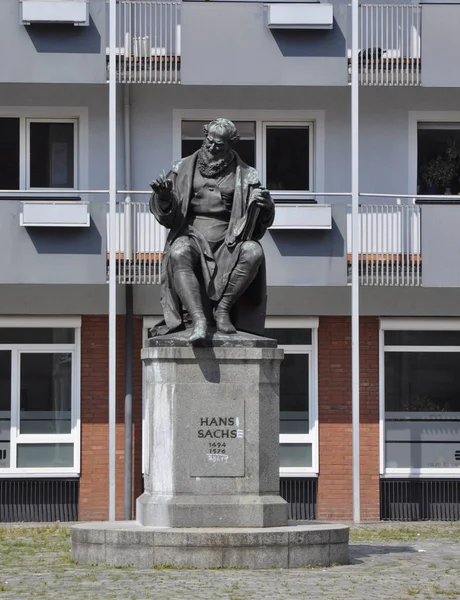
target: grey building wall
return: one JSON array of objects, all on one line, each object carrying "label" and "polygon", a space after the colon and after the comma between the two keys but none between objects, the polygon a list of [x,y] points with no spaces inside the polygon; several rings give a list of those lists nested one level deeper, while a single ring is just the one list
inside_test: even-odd
[{"label": "grey building wall", "polygon": [[458,63],[460,48],[460,38],[458,34],[458,29],[460,21],[460,4],[422,4],[421,59],[421,78],[423,86],[452,87],[460,87],[460,71]]},{"label": "grey building wall", "polygon": [[262,240],[262,245],[265,252],[267,268],[267,283],[271,286],[345,286],[347,282],[347,238],[346,206],[333,206],[332,211],[332,230],[270,230]]},{"label": "grey building wall", "polygon": [[75,83],[101,83],[106,81],[106,43],[105,39],[106,5],[103,0],[90,0],[90,25],[78,27],[65,24],[38,24],[25,26],[20,23],[20,3],[14,0],[1,0],[0,5],[0,21],[1,25],[0,52],[3,60],[0,69],[0,82]]},{"label": "grey building wall", "polygon": [[4,200],[0,202],[0,283],[75,284],[80,283],[91,284],[104,283],[106,279],[106,251],[107,245],[106,206],[101,203],[91,203],[90,208],[90,224],[89,228],[53,227],[20,227],[20,202]]},{"label": "grey building wall", "polygon": [[184,85],[274,85],[310,86],[319,85],[347,86],[347,45],[346,41],[347,19],[347,6],[334,6],[334,25],[332,30],[270,30],[266,23],[266,8],[263,3],[232,3],[193,2],[182,4],[182,41],[181,80]]},{"label": "grey building wall", "polygon": [[[350,146],[351,142],[350,119],[350,90],[343,88],[311,87],[298,88],[292,87],[208,86],[132,86],[132,118],[133,184],[138,189],[145,189],[148,182],[180,156],[173,154],[173,138],[181,133],[173,130],[174,110],[201,109],[206,115],[206,109],[228,116],[232,116],[232,110],[284,110],[288,119],[288,110],[325,110],[325,192],[346,192],[350,190]],[[360,188],[362,192],[395,194],[414,193],[409,187],[408,173],[409,157],[415,148],[409,148],[409,111],[458,111],[460,106],[460,90],[450,89],[448,94],[440,88],[389,88],[377,87],[360,89]],[[344,203],[344,198],[326,198],[327,203]]]},{"label": "grey building wall", "polygon": [[460,205],[448,206],[450,205],[422,205],[421,216],[421,236],[423,267],[423,276],[422,281],[424,287],[460,287],[460,270],[459,266],[460,246]]}]

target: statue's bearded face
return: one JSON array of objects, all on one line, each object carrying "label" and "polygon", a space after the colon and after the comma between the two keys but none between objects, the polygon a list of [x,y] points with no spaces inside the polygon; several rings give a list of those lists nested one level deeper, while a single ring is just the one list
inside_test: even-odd
[{"label": "statue's bearded face", "polygon": [[231,149],[228,136],[227,134],[218,132],[214,129],[210,129],[205,138],[203,145],[205,152],[205,154],[210,161],[219,160],[228,156]]},{"label": "statue's bearded face", "polygon": [[198,158],[197,166],[202,175],[208,177],[212,177],[220,173],[225,170],[233,159],[233,155],[231,151],[231,145],[229,137],[225,132],[221,132],[211,128],[206,135],[201,148]]}]

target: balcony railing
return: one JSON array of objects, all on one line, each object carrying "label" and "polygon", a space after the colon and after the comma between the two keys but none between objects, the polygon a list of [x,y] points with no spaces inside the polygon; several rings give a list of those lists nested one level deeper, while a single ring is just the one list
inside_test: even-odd
[{"label": "balcony railing", "polygon": [[[153,83],[174,84],[180,82],[180,2],[171,0],[118,0],[117,7],[117,28],[116,45],[117,81],[121,83]],[[107,47],[107,56],[109,51]]]},{"label": "balcony railing", "polygon": [[[420,228],[421,218],[419,205],[381,204],[363,204],[360,208],[359,233],[360,237],[359,252],[359,273],[361,286],[421,286],[421,257]],[[121,284],[159,284],[161,277],[162,253],[167,233],[165,229],[159,225],[149,211],[149,205],[145,202],[121,202],[117,205],[116,226],[116,248],[117,282]],[[349,213],[347,230],[348,249],[348,270],[351,275],[351,217]]]},{"label": "balcony railing", "polygon": [[[117,34],[116,45],[117,79],[118,83],[180,83],[181,47],[181,2],[172,0],[117,0]],[[367,86],[417,86],[421,84],[420,74],[421,52],[420,36],[421,30],[421,5],[375,4],[362,4],[360,10],[358,69],[360,84]],[[349,74],[353,58],[348,50]],[[231,42],[228,47],[231,53]]]},{"label": "balcony railing", "polygon": [[[419,205],[381,204],[362,204],[359,211],[359,274],[361,286],[420,286],[422,270],[421,249],[421,214]],[[349,213],[347,231],[349,275],[351,273],[351,216]]]},{"label": "balcony railing", "polygon": [[[421,31],[421,7],[417,5],[377,4],[363,4],[360,8],[359,41],[358,67],[360,84],[367,86],[418,86],[422,83],[420,79],[421,53],[420,35]],[[353,60],[349,50],[349,64]]]}]

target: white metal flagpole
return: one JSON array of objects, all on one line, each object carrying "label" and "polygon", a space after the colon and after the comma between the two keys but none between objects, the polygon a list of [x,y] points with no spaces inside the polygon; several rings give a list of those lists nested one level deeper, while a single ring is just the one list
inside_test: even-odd
[{"label": "white metal flagpole", "polygon": [[359,24],[359,0],[352,0],[351,8],[352,18],[352,49],[351,72],[351,182],[352,204],[352,275],[351,298],[351,326],[352,348],[352,450],[353,496],[353,522],[360,523],[360,439],[359,424],[360,420],[359,371],[359,286],[358,263],[359,241],[359,95],[358,64],[359,42],[358,36]]},{"label": "white metal flagpole", "polygon": [[115,506],[116,500],[116,359],[116,269],[115,263],[116,243],[116,139],[117,132],[116,113],[116,56],[115,52],[116,44],[116,0],[110,0],[109,11],[109,375],[109,393],[108,397],[109,413],[109,520],[113,522],[116,518]]}]

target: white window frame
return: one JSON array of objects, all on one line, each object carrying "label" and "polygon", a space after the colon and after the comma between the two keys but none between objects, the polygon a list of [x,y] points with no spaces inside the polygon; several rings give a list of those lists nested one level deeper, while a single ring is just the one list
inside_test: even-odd
[{"label": "white window frame", "polygon": [[[75,344],[0,344],[0,350],[6,350],[11,351],[11,397],[12,401],[11,410],[10,435],[10,464],[16,464],[17,444],[27,444],[72,443],[74,448],[74,467],[18,468],[14,467],[0,468],[0,477],[17,477],[32,476],[37,477],[78,475],[80,473],[81,461],[80,455],[81,451],[80,383],[81,375],[81,317],[48,317],[0,317],[0,328],[71,328],[75,330]],[[21,353],[67,353],[72,355],[72,363],[71,432],[67,434],[21,434],[19,430],[20,416],[20,374],[19,361]]]},{"label": "white window frame", "polygon": [[319,471],[319,457],[318,434],[319,429],[318,416],[318,331],[319,319],[314,317],[267,317],[265,327],[272,329],[311,329],[312,336],[311,344],[293,345],[279,345],[278,347],[284,350],[285,354],[308,354],[309,374],[309,432],[305,434],[279,434],[279,444],[312,444],[312,467],[284,467],[279,470],[280,477],[294,477],[317,476]]},{"label": "white window frame", "polygon": [[408,194],[416,195],[417,193],[418,143],[418,128],[420,123],[428,123],[439,124],[440,128],[449,123],[460,123],[460,111],[409,111],[409,131],[408,140],[409,144],[408,161]]},{"label": "white window frame", "polygon": [[[19,142],[19,160],[20,164],[19,183],[19,190],[6,191],[0,195],[9,196],[22,191],[30,192],[33,197],[45,197],[57,192],[62,198],[66,195],[75,195],[76,190],[89,188],[89,120],[87,107],[50,107],[46,106],[36,107],[0,106],[0,118],[18,118],[20,127]],[[29,154],[30,122],[75,122],[74,149],[74,188],[30,188],[30,176],[29,169],[30,159]]]},{"label": "white window frame", "polygon": [[[267,317],[265,327],[270,328],[312,329],[312,343],[308,345],[286,345],[278,346],[288,353],[309,355],[309,434],[280,434],[279,440],[280,444],[295,443],[312,443],[312,466],[301,468],[280,468],[280,477],[294,477],[317,476],[319,472],[319,456],[318,433],[319,429],[318,418],[318,331],[319,319],[315,317]],[[148,439],[149,426],[147,413],[145,409],[144,374],[142,374],[142,434],[143,438],[142,471],[144,475],[149,474]],[[148,330],[163,318],[159,315],[155,316],[144,317],[142,338],[144,344],[148,337]]]},{"label": "white window frame", "polygon": [[426,345],[420,346],[384,345],[384,331],[399,330],[448,331],[460,331],[460,319],[454,318],[381,318],[379,334],[379,419],[380,441],[380,474],[382,478],[429,478],[434,476],[446,478],[460,478],[460,468],[385,468],[385,384],[384,355],[385,351],[392,352],[447,352],[460,353],[460,346],[440,346]]},{"label": "white window frame", "polygon": [[[78,190],[78,119],[63,119],[27,118],[25,124],[26,128],[25,151],[25,163],[26,185],[27,190],[42,192],[44,191],[57,190],[67,192]],[[31,187],[30,180],[31,147],[30,138],[30,125],[33,123],[70,123],[74,125],[74,160],[73,171],[74,177],[73,186],[70,187],[44,188]]]},{"label": "white window frame", "polygon": [[271,191],[274,200],[284,200],[299,201],[313,199],[320,201],[319,196],[312,197],[312,192],[325,189],[325,111],[319,110],[228,110],[182,109],[173,111],[173,152],[172,161],[181,160],[182,120],[194,120],[209,121],[223,116],[234,121],[251,121],[256,123],[256,146],[255,151],[256,165],[262,184],[266,184],[266,177],[265,158],[266,154],[265,131],[267,126],[309,126],[310,130],[309,174],[310,190],[306,191],[293,190],[287,191]]}]

